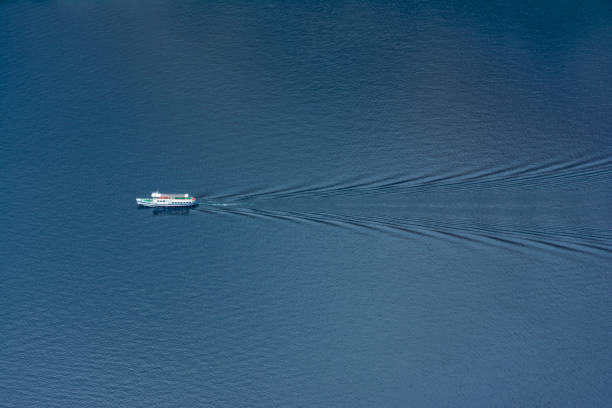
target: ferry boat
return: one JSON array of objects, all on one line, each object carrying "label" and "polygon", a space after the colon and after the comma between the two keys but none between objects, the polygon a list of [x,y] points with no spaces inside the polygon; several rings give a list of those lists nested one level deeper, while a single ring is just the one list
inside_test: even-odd
[{"label": "ferry boat", "polygon": [[198,205],[195,197],[189,196],[189,194],[169,194],[157,192],[152,193],[150,198],[136,198],[137,205],[147,207],[190,207]]}]

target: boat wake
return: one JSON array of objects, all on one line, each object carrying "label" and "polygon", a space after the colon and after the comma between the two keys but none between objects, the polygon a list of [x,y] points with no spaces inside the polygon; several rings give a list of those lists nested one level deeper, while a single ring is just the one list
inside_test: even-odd
[{"label": "boat wake", "polygon": [[264,200],[287,198],[314,197],[354,194],[378,194],[411,193],[434,191],[478,190],[496,188],[508,189],[529,186],[565,184],[585,178],[593,182],[601,181],[608,182],[612,174],[612,157],[606,156],[575,160],[559,160],[535,165],[531,164],[493,168],[479,168],[443,174],[425,174],[410,176],[398,174],[375,178],[362,177],[357,179],[347,179],[319,185],[306,185],[302,184],[274,189],[255,189],[223,194],[213,194],[201,193],[195,197],[206,199],[231,201]]},{"label": "boat wake", "polygon": [[[602,226],[606,224],[606,197],[610,196],[608,184],[612,173],[612,155],[578,159],[549,161],[545,163],[493,168],[480,168],[437,174],[407,175],[393,175],[375,178],[353,178],[321,184],[299,184],[292,186],[265,189],[257,188],[231,193],[199,195],[201,206],[193,211],[288,222],[315,224],[348,229],[357,232],[375,232],[407,238],[433,238],[492,245],[518,251],[543,250],[564,254],[576,253],[608,257],[612,256],[612,235]],[[335,200],[330,208],[340,208],[340,212],[288,211],[269,209],[272,200],[305,198],[340,197],[350,194],[359,195],[344,202]],[[436,204],[424,196],[410,202],[410,211],[406,210],[407,203],[404,197],[394,196],[395,204],[387,200],[380,204],[380,195],[425,193],[426,192],[442,193],[442,203]],[[481,191],[483,200],[477,203],[468,194],[459,206],[449,193]],[[598,216],[591,216],[598,224],[594,226],[581,226],[575,222],[580,219],[582,211],[601,212]],[[523,191],[528,187],[548,191],[544,199],[532,201]],[[398,208],[404,213],[409,212],[412,217],[391,217],[381,214]],[[504,202],[500,193],[518,194],[519,198]],[[469,216],[475,213],[493,215],[484,223],[481,216]],[[587,191],[591,194],[586,200],[576,191]],[[373,198],[367,211],[363,211],[368,197]],[[364,213],[368,215],[340,214],[345,210],[352,213]],[[594,187],[602,194],[595,198]],[[562,196],[560,191],[569,191],[568,195]],[[320,208],[322,201],[316,201],[316,206]],[[563,188],[551,189],[555,185]]]},{"label": "boat wake", "polygon": [[541,250],[561,254],[577,253],[608,258],[612,257],[612,234],[583,233],[576,231],[555,231],[519,229],[510,226],[475,224],[464,222],[442,222],[426,218],[403,218],[347,215],[318,212],[307,212],[268,210],[238,207],[228,208],[224,207],[195,208],[193,211],[207,213],[255,218],[266,221],[277,220],[303,224],[316,224],[328,227],[342,228],[356,232],[380,233],[405,239],[441,239],[459,242],[494,246],[511,250],[526,251]]}]

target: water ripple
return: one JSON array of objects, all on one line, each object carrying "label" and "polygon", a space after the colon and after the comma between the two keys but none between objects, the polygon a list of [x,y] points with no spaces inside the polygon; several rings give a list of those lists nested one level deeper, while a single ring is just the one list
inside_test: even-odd
[{"label": "water ripple", "polygon": [[195,209],[200,212],[224,214],[269,220],[279,220],[287,222],[314,224],[347,229],[358,232],[375,232],[407,238],[423,237],[476,243],[509,249],[545,251],[560,253],[575,253],[609,258],[612,257],[612,237],[603,234],[597,235],[589,235],[577,232],[542,231],[517,227],[495,225],[471,224],[463,222],[442,222],[430,219],[402,218],[348,215],[318,212],[283,211],[241,207],[208,207]]},{"label": "water ripple", "polygon": [[362,194],[366,193],[370,194],[457,190],[491,188],[501,187],[506,188],[542,185],[567,184],[578,178],[587,178],[593,181],[608,181],[612,173],[612,156],[604,156],[567,160],[556,160],[545,163],[491,168],[479,168],[447,174],[426,174],[410,176],[399,174],[371,178],[349,179],[332,183],[307,185],[303,184],[269,189],[252,189],[220,195],[201,193],[197,194],[198,197],[214,200],[244,201],[255,199],[276,199],[329,196],[358,193]]}]

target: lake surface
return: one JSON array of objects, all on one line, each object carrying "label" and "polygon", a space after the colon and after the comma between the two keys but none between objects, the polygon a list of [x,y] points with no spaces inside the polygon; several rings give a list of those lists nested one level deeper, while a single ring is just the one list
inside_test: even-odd
[{"label": "lake surface", "polygon": [[[214,2],[126,1],[75,2],[0,1],[0,209],[0,407],[271,407],[612,406],[612,3],[605,1],[569,2],[341,2]],[[156,190],[196,194],[202,205],[191,211],[137,210],[134,199]]]}]

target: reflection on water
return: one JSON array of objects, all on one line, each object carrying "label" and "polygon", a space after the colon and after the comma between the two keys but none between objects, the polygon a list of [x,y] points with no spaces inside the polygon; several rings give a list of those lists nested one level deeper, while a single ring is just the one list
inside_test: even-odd
[{"label": "reflection on water", "polygon": [[162,216],[183,215],[189,215],[190,211],[190,208],[186,207],[181,208],[179,207],[157,207],[152,209],[152,211],[153,215],[158,216]]}]

